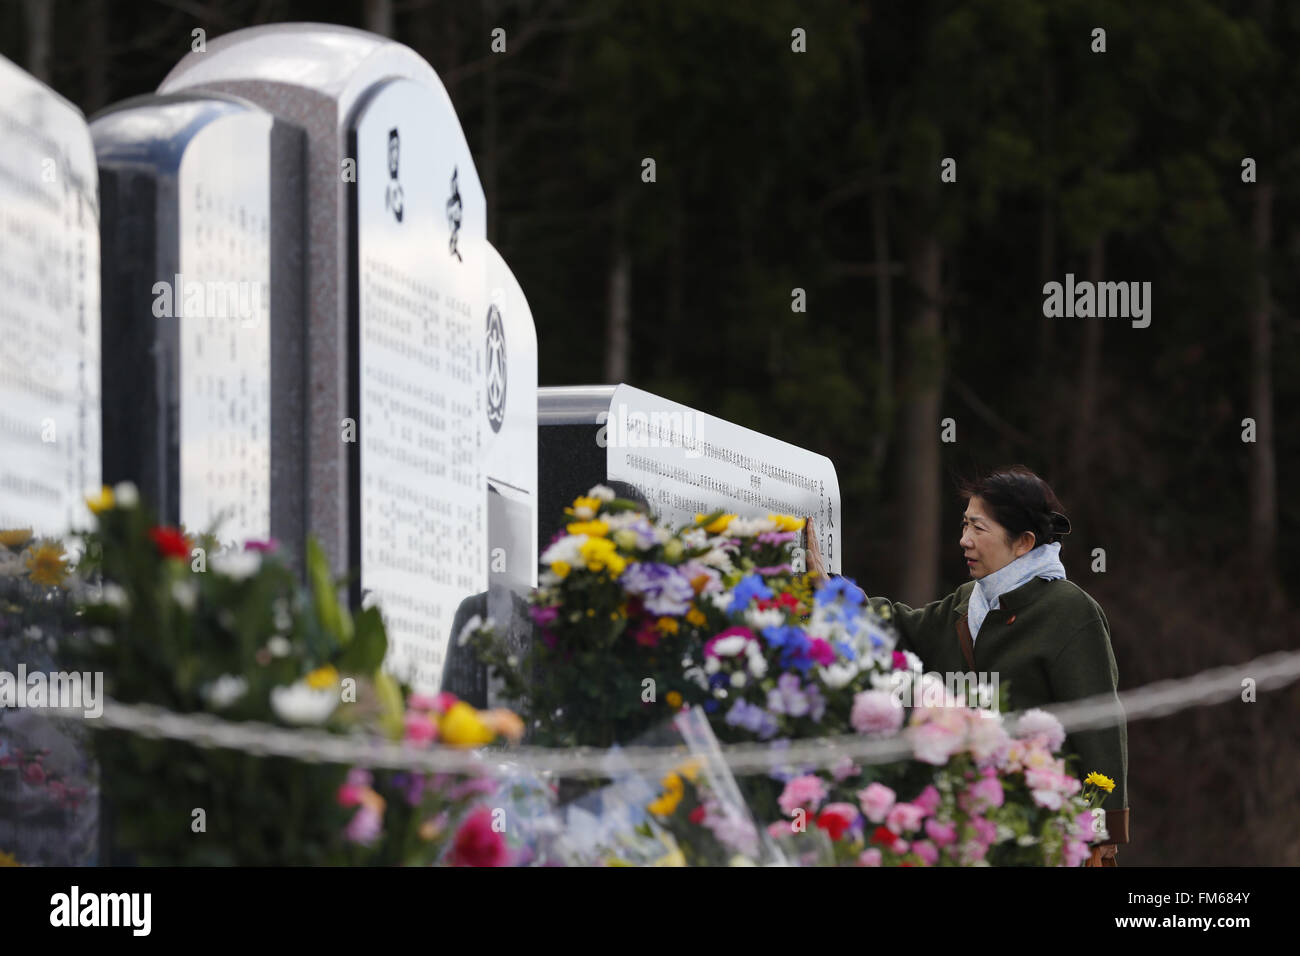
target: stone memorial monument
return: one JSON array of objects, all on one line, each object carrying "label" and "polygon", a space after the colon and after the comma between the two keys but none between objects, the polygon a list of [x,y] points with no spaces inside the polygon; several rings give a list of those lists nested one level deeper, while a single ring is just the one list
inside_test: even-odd
[{"label": "stone memorial monument", "polygon": [[[486,238],[485,200],[475,165],[452,104],[432,67],[411,49],[381,37],[348,28],[312,24],[284,24],[243,30],[209,41],[206,52],[188,54],[160,85],[159,93],[239,96],[305,131],[305,327],[306,343],[305,488],[306,530],[319,538],[335,570],[360,569],[353,600],[380,605],[389,631],[388,670],[420,689],[437,690],[456,609],[465,597],[487,592],[494,540],[529,539],[528,545],[500,545],[523,554],[533,580],[535,557],[535,448],[524,436],[537,425],[526,399],[537,374],[532,324],[515,283],[504,281]],[[521,563],[505,555],[504,567],[512,574]],[[514,531],[528,522],[530,535]]]},{"label": "stone memorial monument", "polygon": [[0,58],[0,223],[0,528],[31,528],[36,535],[58,535],[90,523],[84,497],[99,490],[101,482],[100,357],[100,280],[97,182],[94,153],[84,118],[74,106],[7,60]]},{"label": "stone memorial monument", "polygon": [[275,538],[294,561],[301,561],[304,539],[303,485],[302,132],[250,103],[226,96],[137,96],[97,114],[91,126],[98,162],[103,207],[104,355],[105,479],[134,481],[167,523],[181,522],[190,530],[215,530],[223,544]]},{"label": "stone memorial monument", "polygon": [[540,533],[545,541],[560,527],[564,507],[589,487],[604,480],[622,480],[642,491],[654,512],[678,525],[692,521],[696,514],[722,509],[745,516],[779,513],[811,517],[828,572],[840,572],[839,532],[843,522],[838,481],[833,463],[826,457],[624,384],[620,385],[539,388]]}]

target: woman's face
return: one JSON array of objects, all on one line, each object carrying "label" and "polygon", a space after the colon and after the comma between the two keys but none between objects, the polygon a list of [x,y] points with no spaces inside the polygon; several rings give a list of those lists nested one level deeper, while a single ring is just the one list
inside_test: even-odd
[{"label": "woman's face", "polygon": [[963,520],[960,542],[972,578],[979,579],[1002,568],[1018,557],[1032,549],[1033,536],[1027,533],[1013,546],[1008,544],[1006,528],[992,518],[983,501],[977,497],[972,497],[969,501]]}]

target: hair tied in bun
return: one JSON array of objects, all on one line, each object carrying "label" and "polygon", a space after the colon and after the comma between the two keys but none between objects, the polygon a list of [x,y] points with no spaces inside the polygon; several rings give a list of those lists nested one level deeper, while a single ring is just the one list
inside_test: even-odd
[{"label": "hair tied in bun", "polygon": [[1070,534],[1071,530],[1071,524],[1067,516],[1059,512],[1053,511],[1050,514],[1052,532],[1057,535],[1062,536]]}]

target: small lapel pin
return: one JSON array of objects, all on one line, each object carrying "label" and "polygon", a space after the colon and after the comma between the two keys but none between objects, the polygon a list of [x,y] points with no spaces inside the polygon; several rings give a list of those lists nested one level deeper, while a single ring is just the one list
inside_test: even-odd
[{"label": "small lapel pin", "polygon": [[1008,626],[1009,625],[1013,624],[1017,616],[1013,614],[1007,621]]}]

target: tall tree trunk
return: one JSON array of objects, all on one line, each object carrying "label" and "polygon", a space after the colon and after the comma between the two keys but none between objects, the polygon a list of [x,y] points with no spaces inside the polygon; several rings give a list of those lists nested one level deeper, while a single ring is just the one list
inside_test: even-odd
[{"label": "tall tree trunk", "polygon": [[1250,553],[1257,572],[1271,582],[1275,580],[1278,510],[1274,437],[1271,308],[1268,262],[1272,239],[1272,213],[1276,189],[1271,181],[1263,180],[1255,186],[1255,200],[1252,217],[1252,231],[1256,262],[1255,302],[1249,321],[1250,347],[1250,411],[1256,422],[1256,443],[1249,449],[1250,529]]},{"label": "tall tree trunk", "polygon": [[[1096,414],[1100,385],[1100,361],[1104,320],[1095,315],[1080,320],[1084,323],[1084,337],[1078,384],[1075,397],[1076,412],[1069,470],[1071,494],[1078,510],[1088,511],[1092,505],[1090,471],[1096,439]],[[1102,281],[1105,267],[1105,235],[1095,238],[1089,254],[1088,279],[1095,285]]]},{"label": "tall tree trunk", "polygon": [[608,285],[608,303],[604,373],[604,383],[617,385],[627,380],[630,344],[630,254],[627,245],[625,229],[625,206],[624,197],[620,195],[615,203],[614,235]]},{"label": "tall tree trunk", "polygon": [[873,188],[872,203],[873,240],[876,274],[876,347],[879,366],[876,395],[877,407],[875,417],[876,427],[871,446],[871,466],[873,475],[879,476],[888,449],[889,421],[892,417],[894,389],[893,374],[893,341],[892,286],[887,210],[887,193],[884,181],[878,178]]},{"label": "tall tree trunk", "polygon": [[24,0],[24,13],[28,54],[26,65],[27,71],[38,80],[49,85],[51,81],[50,68],[51,29],[52,5],[48,0]]},{"label": "tall tree trunk", "polygon": [[367,31],[387,37],[393,37],[393,9],[392,0],[364,0],[363,21]]},{"label": "tall tree trunk", "polygon": [[915,278],[921,300],[916,321],[909,335],[909,358],[902,424],[901,465],[904,565],[900,599],[919,605],[936,599],[941,526],[940,414],[943,373],[941,341],[941,276],[942,250],[937,235],[929,234],[920,238],[910,271]]}]

